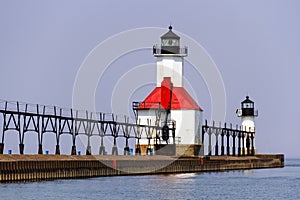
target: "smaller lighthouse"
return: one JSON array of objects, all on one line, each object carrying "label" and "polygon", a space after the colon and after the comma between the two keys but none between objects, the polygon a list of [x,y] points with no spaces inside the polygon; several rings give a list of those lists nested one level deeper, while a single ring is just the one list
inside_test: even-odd
[{"label": "smaller lighthouse", "polygon": [[[241,109],[237,109],[236,114],[237,112],[238,117],[242,118],[241,119],[241,122],[242,130],[245,131],[255,132],[255,120],[254,120],[258,115],[258,111],[254,109],[254,102],[248,98],[250,97],[248,96],[247,95],[245,100],[241,102]],[[245,137],[243,146],[247,147],[246,148],[246,153],[249,146],[249,136],[246,135]]]}]

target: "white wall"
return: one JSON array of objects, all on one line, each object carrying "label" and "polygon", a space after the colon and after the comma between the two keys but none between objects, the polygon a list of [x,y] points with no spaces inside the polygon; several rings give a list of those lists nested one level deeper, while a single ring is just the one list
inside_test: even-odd
[{"label": "white wall", "polygon": [[[176,122],[176,132],[175,130],[176,143],[178,143],[178,136],[180,139],[179,144],[201,144],[202,142],[201,140],[202,112],[198,110],[171,110],[171,114],[169,119],[177,121]],[[148,121],[150,123],[149,118],[151,121],[151,125],[155,125],[155,121],[156,119],[154,110],[141,110],[140,109],[138,118],[140,123],[144,125],[148,125]],[[140,144],[148,144],[148,140],[146,139],[142,139],[141,141],[140,139]],[[165,117],[164,112],[161,117],[161,122],[165,121],[164,115]],[[143,138],[147,135],[143,134]],[[155,133],[153,133],[153,136],[155,136]],[[151,141],[151,144],[153,144],[153,141]]]},{"label": "white wall", "polygon": [[157,87],[160,87],[164,77],[171,77],[171,82],[172,82],[174,87],[182,87],[182,73],[183,61],[183,57],[167,57],[163,56],[165,57],[157,57]]},{"label": "white wall", "polygon": [[180,145],[181,144],[197,144],[202,141],[200,140],[201,126],[200,122],[201,120],[201,111],[197,110],[172,110],[171,113],[171,119],[176,121],[176,137],[180,137],[181,139]]},{"label": "white wall", "polygon": [[[139,110],[138,113],[138,123],[142,125],[147,125],[156,126],[156,118],[157,112],[156,114],[155,110]],[[142,135],[142,139],[140,140],[140,144],[148,144],[148,139],[144,139],[148,136],[143,132]],[[164,121],[165,119],[165,112],[162,112],[161,114],[160,123],[159,121],[159,126],[161,126],[161,121]],[[156,135],[156,132],[153,132],[152,135],[153,139]],[[154,139],[153,141],[152,139],[150,144],[154,144]]]},{"label": "white wall", "polygon": [[[252,116],[245,116],[241,118],[242,122],[242,129],[245,131],[249,131],[249,127],[250,129],[250,131],[255,131],[255,126],[254,117]],[[245,137],[243,142],[246,150],[247,152],[246,143],[246,137]],[[254,148],[255,146],[255,141],[254,143]],[[255,133],[254,136],[255,138]]]},{"label": "white wall", "polygon": [[202,131],[202,118],[203,120],[202,116],[203,112],[198,110],[196,110],[195,113],[195,144],[202,144],[202,137],[201,139]]},{"label": "white wall", "polygon": [[[138,113],[138,122],[136,123],[143,125],[155,125],[156,118],[155,111],[153,110],[139,110]],[[147,136],[144,131],[142,134],[142,139],[140,140],[140,144],[148,144],[148,139],[145,139]],[[153,133],[154,135],[156,134],[154,133]]]},{"label": "white wall", "polygon": [[243,130],[248,131],[249,131],[249,128],[251,128],[251,131],[255,131],[255,126],[254,117],[252,116],[245,116],[247,117],[242,117],[242,126]]}]

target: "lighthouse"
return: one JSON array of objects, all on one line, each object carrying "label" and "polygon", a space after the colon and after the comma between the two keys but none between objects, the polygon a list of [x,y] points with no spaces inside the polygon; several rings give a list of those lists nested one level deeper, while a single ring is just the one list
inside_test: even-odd
[{"label": "lighthouse", "polygon": [[[138,145],[141,149],[141,153],[147,153],[149,149],[153,149],[154,153],[159,149],[156,147],[161,147],[165,145],[173,145],[174,154],[181,155],[198,155],[202,143],[200,130],[201,132],[202,109],[198,104],[183,87],[183,71],[184,57],[186,57],[188,53],[188,48],[180,46],[180,37],[173,32],[172,26],[169,26],[168,32],[161,36],[161,45],[153,45],[153,54],[156,58],[156,88],[141,102],[133,102],[133,109],[136,115],[137,124],[146,125],[159,126],[164,128],[159,133],[155,132],[151,133],[154,139],[141,138]],[[169,140],[171,135],[173,140]]]},{"label": "lighthouse", "polygon": [[[237,116],[241,118],[241,122],[242,130],[244,131],[255,132],[255,122],[254,118],[258,116],[258,112],[254,107],[254,102],[251,100],[250,99],[247,95],[245,100],[241,102],[241,108],[236,110]],[[243,145],[244,146],[246,147],[246,152],[249,147],[249,137],[247,134],[244,138]]]}]

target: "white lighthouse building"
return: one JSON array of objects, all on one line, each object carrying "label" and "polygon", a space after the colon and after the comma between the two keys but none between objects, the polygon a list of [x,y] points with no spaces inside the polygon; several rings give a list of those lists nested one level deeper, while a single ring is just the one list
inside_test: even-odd
[{"label": "white lighthouse building", "polygon": [[[250,97],[248,96],[247,95],[245,100],[241,102],[241,109],[237,109],[237,116],[241,118],[241,122],[242,130],[244,131],[255,132],[255,117],[259,116],[258,115],[258,111],[254,109],[254,102],[248,98]],[[247,147],[249,144],[247,146],[247,136],[245,136],[243,142],[244,143],[242,146],[246,147],[245,150],[247,153]]]},{"label": "white lighthouse building", "polygon": [[[175,140],[171,141],[168,136],[159,142],[165,144],[170,144],[175,141],[176,151],[176,155],[198,155],[202,143],[201,138],[201,133],[202,109],[183,87],[183,69],[184,57],[187,56],[187,47],[180,47],[180,37],[172,31],[172,26],[170,26],[168,32],[161,36],[161,45],[155,45],[153,48],[153,55],[157,58],[156,71],[156,88],[146,97],[144,101],[134,106],[135,114],[136,112],[137,123],[147,125],[165,126],[166,124],[170,125],[172,122],[176,123]],[[154,145],[157,144],[157,133],[152,133],[154,139],[150,141],[148,138],[143,138],[139,141],[142,155],[147,149],[151,148],[155,150]]]}]

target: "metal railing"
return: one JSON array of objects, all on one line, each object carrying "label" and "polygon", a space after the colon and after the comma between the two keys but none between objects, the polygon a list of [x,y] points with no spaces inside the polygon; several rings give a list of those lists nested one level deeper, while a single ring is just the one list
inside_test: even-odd
[{"label": "metal railing", "polygon": [[188,54],[188,47],[186,46],[182,47],[178,46],[166,46],[154,45],[153,48],[153,53],[154,55],[171,54],[177,54],[185,56]]},{"label": "metal railing", "polygon": [[[144,125],[134,122],[130,122],[129,117],[106,113],[95,113],[87,111],[81,111],[73,109],[65,109],[54,106],[48,106],[0,100],[0,124],[2,128],[0,140],[0,154],[4,154],[4,147],[5,137],[12,131],[17,131],[19,138],[19,153],[24,155],[24,139],[28,132],[33,132],[37,133],[38,147],[38,153],[43,154],[43,137],[45,133],[51,133],[55,135],[55,154],[60,154],[60,143],[61,135],[66,134],[71,135],[71,154],[76,156],[76,142],[78,139],[77,135],[83,135],[87,136],[87,141],[86,154],[91,155],[91,139],[96,136],[100,137],[100,145],[99,154],[104,155],[106,147],[104,138],[113,139],[112,155],[118,155],[117,138],[123,138],[125,143],[124,146],[124,154],[128,155],[129,149],[129,140],[135,140],[138,147],[140,139],[153,139],[153,133],[157,133],[160,137],[163,127],[158,125]],[[175,123],[169,125],[169,130],[175,131]],[[140,149],[136,147],[136,153],[140,155]],[[171,139],[174,136],[170,134]]]},{"label": "metal railing", "polygon": [[[255,153],[254,140],[255,142],[255,131],[250,127],[243,127],[238,125],[234,128],[231,123],[230,126],[226,126],[226,122],[222,128],[221,123],[217,127],[214,122],[209,126],[206,119],[204,126],[203,124],[202,129],[202,141],[203,145],[201,155],[204,155],[204,143],[208,142],[208,147],[207,145],[208,156],[212,156],[214,154],[215,156],[222,155],[220,156],[228,155],[237,156],[254,155]],[[206,138],[208,141],[204,142]],[[214,147],[215,152],[212,151]]]}]

